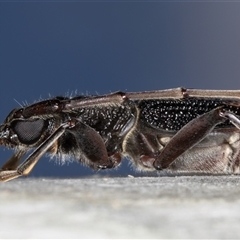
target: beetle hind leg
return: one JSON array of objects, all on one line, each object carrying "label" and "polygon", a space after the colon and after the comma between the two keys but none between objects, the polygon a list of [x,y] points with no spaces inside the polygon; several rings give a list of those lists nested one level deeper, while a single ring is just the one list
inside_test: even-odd
[{"label": "beetle hind leg", "polygon": [[[191,172],[220,173],[233,173],[239,171],[240,151],[240,133],[232,126],[228,129],[223,128],[218,131],[215,126],[229,120],[235,126],[240,129],[240,119],[232,113],[224,110],[223,107],[218,107],[194,119],[185,125],[182,129],[175,133],[149,127],[143,122],[139,123],[132,132],[130,132],[123,143],[123,151],[131,158],[138,168],[145,170],[163,170]],[[210,134],[213,131],[218,135]]]},{"label": "beetle hind leg", "polygon": [[[221,106],[196,118],[191,121],[187,124],[180,130],[176,133],[164,148],[157,157],[154,163],[154,167],[158,170],[166,169],[178,158],[187,151],[198,145],[201,141],[205,139],[209,133],[213,130],[215,126],[226,121],[227,118],[234,125],[238,128],[240,128],[240,122],[239,118],[232,113],[224,110]],[[231,144],[227,143],[226,145],[231,149]],[[219,159],[226,160],[225,156]],[[224,150],[220,151],[224,156]],[[232,160],[230,156],[232,154],[228,154],[230,160]],[[217,159],[212,159],[213,162]]]}]

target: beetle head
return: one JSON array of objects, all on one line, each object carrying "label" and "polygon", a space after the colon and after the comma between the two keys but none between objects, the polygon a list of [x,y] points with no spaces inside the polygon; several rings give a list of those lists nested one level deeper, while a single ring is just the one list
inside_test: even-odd
[{"label": "beetle head", "polygon": [[43,135],[43,133],[47,130],[48,122],[48,121],[43,119],[38,116],[37,116],[26,118],[21,114],[23,109],[14,109],[7,117],[2,125],[0,125],[0,145],[4,145],[12,148],[13,147],[22,147],[20,146],[29,147],[33,147],[38,144]]}]

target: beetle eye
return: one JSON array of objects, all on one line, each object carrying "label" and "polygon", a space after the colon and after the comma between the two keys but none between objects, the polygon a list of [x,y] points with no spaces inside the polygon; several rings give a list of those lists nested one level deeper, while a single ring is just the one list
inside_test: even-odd
[{"label": "beetle eye", "polygon": [[36,142],[41,136],[44,129],[44,120],[42,119],[36,119],[38,120],[24,121],[17,120],[13,122],[12,123],[12,127],[16,134],[17,134],[19,141],[25,144],[32,144]]}]

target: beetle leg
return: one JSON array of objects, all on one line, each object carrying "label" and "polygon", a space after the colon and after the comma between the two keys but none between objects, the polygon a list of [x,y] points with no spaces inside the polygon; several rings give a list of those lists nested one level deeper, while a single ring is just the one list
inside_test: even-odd
[{"label": "beetle leg", "polygon": [[229,119],[240,127],[240,120],[236,118],[232,113],[227,112],[223,110],[223,107],[219,107],[200,116],[194,119],[187,124],[173,136],[171,140],[167,144],[161,151],[157,157],[153,165],[158,170],[168,168],[169,165],[182,154],[194,146],[206,137],[208,133],[210,133],[216,125],[225,122],[227,117]]},{"label": "beetle leg", "polygon": [[70,154],[76,159],[88,166],[94,169],[99,169],[112,168],[114,164],[108,156],[107,150],[103,140],[99,133],[91,127],[80,121],[76,120],[77,121],[75,126],[71,128],[66,130],[66,135],[59,141],[61,141],[59,145],[61,151],[67,154]]},{"label": "beetle leg", "polygon": [[221,116],[229,120],[236,128],[240,129],[240,120],[236,115],[232,113],[227,111],[222,111],[224,112],[220,112],[220,116]]},{"label": "beetle leg", "polygon": [[20,150],[20,151],[15,152],[11,158],[6,162],[4,164],[1,169],[2,170],[15,170],[19,164],[21,159],[24,155],[27,152],[23,151]]},{"label": "beetle leg", "polygon": [[[0,181],[4,182],[18,177],[24,175],[28,175],[39,160],[59,137],[65,132],[65,129],[71,127],[73,123],[72,122],[68,122],[63,124],[51,135],[33,152],[26,159],[23,163],[18,166],[15,170],[4,170],[0,171]],[[4,164],[5,168],[3,168],[6,169],[6,165],[8,168],[8,165],[12,166],[13,164],[11,163],[13,159],[13,162],[18,162],[20,159],[21,153],[20,156],[14,155],[13,156],[10,160],[8,160],[6,164]]]}]

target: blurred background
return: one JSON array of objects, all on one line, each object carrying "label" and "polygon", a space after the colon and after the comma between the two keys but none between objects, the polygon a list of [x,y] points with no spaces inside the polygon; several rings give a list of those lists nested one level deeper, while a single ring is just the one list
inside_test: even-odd
[{"label": "blurred background", "polygon": [[[1,123],[13,108],[19,107],[19,103],[29,103],[52,96],[70,94],[76,91],[80,94],[105,94],[115,91],[142,91],[180,87],[218,89],[240,89],[240,30],[239,26],[240,18],[240,3],[228,2],[139,2],[113,1],[105,2],[99,1],[59,2],[20,2],[10,1],[0,3],[0,119]],[[77,163],[66,164],[62,166],[44,156],[30,175],[40,177],[79,177],[96,174]],[[136,173],[126,160],[117,170],[107,171],[102,174],[123,176]],[[1,146],[1,164],[13,153]]]}]

